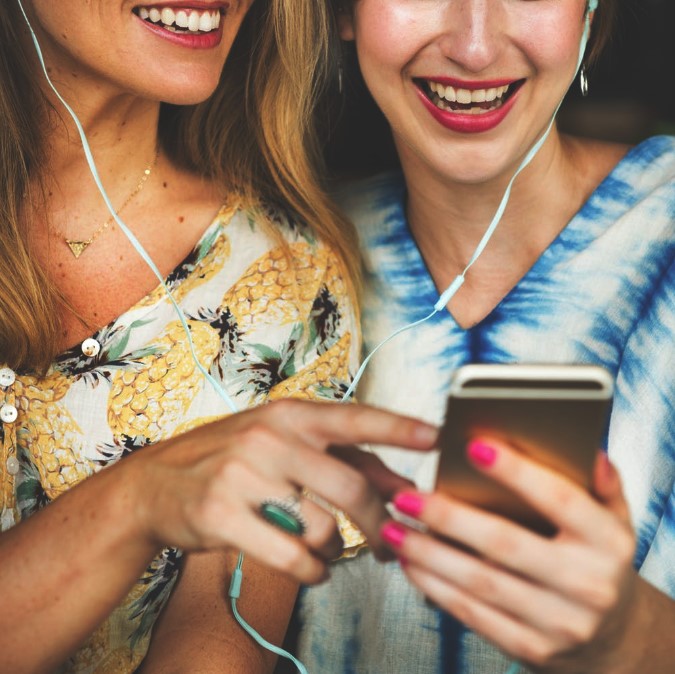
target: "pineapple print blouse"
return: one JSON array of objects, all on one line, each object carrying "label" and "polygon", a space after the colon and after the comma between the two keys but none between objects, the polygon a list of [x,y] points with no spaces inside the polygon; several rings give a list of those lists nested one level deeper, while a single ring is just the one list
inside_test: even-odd
[{"label": "pineapple print blouse", "polygon": [[[42,379],[0,367],[0,524],[3,531],[43,507],[88,476],[142,448],[228,414],[230,410],[197,369],[179,320],[161,286],[83,343],[60,355]],[[348,385],[358,351],[358,332],[334,254],[289,216],[271,208],[254,214],[235,207],[223,207],[189,256],[165,280],[185,314],[197,354],[203,366],[217,379],[240,410],[282,397],[339,399]],[[58,672],[84,674],[133,672],[146,654],[152,627],[178,576],[181,551],[167,548],[154,560],[124,602]],[[347,544],[357,535],[342,519]],[[270,222],[279,234],[272,234]]]}]

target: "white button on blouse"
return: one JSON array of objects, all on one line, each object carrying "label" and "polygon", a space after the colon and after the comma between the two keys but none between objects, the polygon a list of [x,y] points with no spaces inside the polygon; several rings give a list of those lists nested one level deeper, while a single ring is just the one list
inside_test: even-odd
[{"label": "white button on blouse", "polygon": [[17,418],[18,414],[17,410],[15,406],[8,404],[4,404],[0,410],[0,420],[5,423],[13,423]]},{"label": "white button on blouse", "polygon": [[20,466],[19,462],[17,458],[12,456],[7,459],[6,464],[6,469],[10,475],[15,475],[19,472]]},{"label": "white button on blouse", "polygon": [[98,355],[100,351],[101,347],[99,342],[92,338],[88,338],[82,342],[81,347],[82,352],[85,356],[90,357],[94,357]]},{"label": "white button on blouse", "polygon": [[14,372],[10,368],[4,367],[6,368],[0,368],[0,387],[7,387],[13,385],[15,381],[16,377]]}]

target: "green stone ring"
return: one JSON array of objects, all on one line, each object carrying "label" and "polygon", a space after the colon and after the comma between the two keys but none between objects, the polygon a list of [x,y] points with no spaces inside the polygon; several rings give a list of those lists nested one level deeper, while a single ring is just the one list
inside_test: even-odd
[{"label": "green stone ring", "polygon": [[300,511],[300,506],[299,499],[294,495],[284,499],[271,498],[263,501],[259,510],[262,517],[270,523],[295,536],[302,536],[306,530],[306,523]]}]

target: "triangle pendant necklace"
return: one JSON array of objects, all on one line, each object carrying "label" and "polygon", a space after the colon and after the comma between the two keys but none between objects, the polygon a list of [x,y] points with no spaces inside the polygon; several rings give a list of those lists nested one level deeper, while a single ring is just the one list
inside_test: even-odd
[{"label": "triangle pendant necklace", "polygon": [[68,245],[73,255],[77,260],[80,256],[93,240],[91,239],[85,241],[81,241],[65,239],[66,244]]},{"label": "triangle pendant necklace", "polygon": [[[107,230],[114,221],[114,217],[111,216],[96,229],[96,230],[87,240],[79,240],[69,239],[61,233],[58,233],[63,240],[67,245],[77,260],[88,247],[98,236]],[[158,150],[156,150],[153,160],[145,169],[139,181],[133,190],[117,210],[118,215],[142,189],[157,162],[158,156]]]}]

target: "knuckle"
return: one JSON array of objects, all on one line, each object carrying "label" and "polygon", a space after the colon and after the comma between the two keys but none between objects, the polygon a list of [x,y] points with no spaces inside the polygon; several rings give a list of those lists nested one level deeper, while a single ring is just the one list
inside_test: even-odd
[{"label": "knuckle", "polygon": [[548,498],[555,509],[562,511],[566,510],[573,506],[575,501],[576,495],[575,491],[567,484],[562,484],[557,482],[551,486]]},{"label": "knuckle", "polygon": [[463,624],[473,629],[476,625],[477,619],[476,613],[470,602],[462,595],[457,594],[452,596],[446,603],[448,604],[453,615]]},{"label": "knuckle", "polygon": [[307,538],[310,538],[311,542],[317,546],[321,546],[334,541],[336,535],[338,531],[336,522],[332,516],[325,512],[312,519],[311,525],[308,529]]},{"label": "knuckle", "polygon": [[497,526],[492,529],[494,530],[488,533],[490,555],[497,559],[511,559],[518,556],[520,546],[515,536],[511,535],[509,531],[503,531],[502,527]]},{"label": "knuckle", "polygon": [[590,641],[597,631],[598,625],[596,620],[590,615],[581,618],[577,618],[573,620],[568,620],[559,627],[558,631],[561,638],[568,648],[575,647]]},{"label": "knuckle", "polygon": [[617,559],[622,566],[626,566],[631,565],[634,557],[636,544],[635,543],[635,539],[631,532],[624,530],[615,537],[613,543],[615,555]]},{"label": "knuckle", "polygon": [[286,545],[282,546],[275,556],[275,566],[281,571],[287,574],[293,574],[302,563],[308,553],[305,547],[298,542],[293,540]]},{"label": "knuckle", "polygon": [[260,421],[256,421],[243,430],[239,433],[238,442],[248,449],[254,449],[267,447],[276,445],[278,442],[277,433],[268,425]]},{"label": "knuckle", "polygon": [[369,414],[368,408],[361,405],[353,405],[348,407],[349,419],[349,423],[356,435],[360,435],[367,426]]},{"label": "knuckle", "polygon": [[250,475],[251,471],[248,465],[241,459],[237,457],[228,457],[227,459],[220,462],[213,474],[213,479],[209,480],[206,493],[210,496],[220,493],[223,487],[230,485],[237,485],[246,482]]},{"label": "knuckle", "polygon": [[598,633],[600,628],[600,623],[597,617],[598,616],[590,615],[588,617],[580,622],[576,631],[577,641],[578,644],[587,644],[591,642]]},{"label": "knuckle", "polygon": [[551,642],[546,639],[536,638],[521,639],[519,645],[519,650],[524,654],[524,658],[527,662],[537,666],[544,666],[550,662],[556,652]]},{"label": "knuckle", "polygon": [[432,493],[427,499],[423,515],[424,522],[432,528],[435,532],[447,536],[451,536],[460,529],[463,518],[461,512],[457,512],[457,503],[448,497],[439,493]]},{"label": "knuckle", "polygon": [[355,471],[346,471],[337,479],[336,492],[340,494],[340,501],[346,508],[353,509],[358,509],[367,503],[371,500],[370,487],[368,481],[362,474]]},{"label": "knuckle", "polygon": [[474,595],[482,598],[489,597],[493,597],[499,589],[497,584],[487,569],[479,569],[470,573],[467,579],[467,590]]},{"label": "knuckle", "polygon": [[186,505],[183,514],[183,518],[188,528],[193,539],[208,547],[212,546],[222,539],[221,529],[222,527],[222,509],[219,503],[213,499],[207,497]]},{"label": "knuckle", "polygon": [[298,413],[299,409],[302,405],[300,401],[289,398],[283,398],[271,402],[267,404],[266,408],[274,417],[278,417],[282,419],[286,419],[290,416]]},{"label": "knuckle", "polygon": [[592,584],[589,588],[589,602],[593,608],[602,611],[607,611],[616,605],[619,600],[619,592],[617,587],[603,580]]}]

